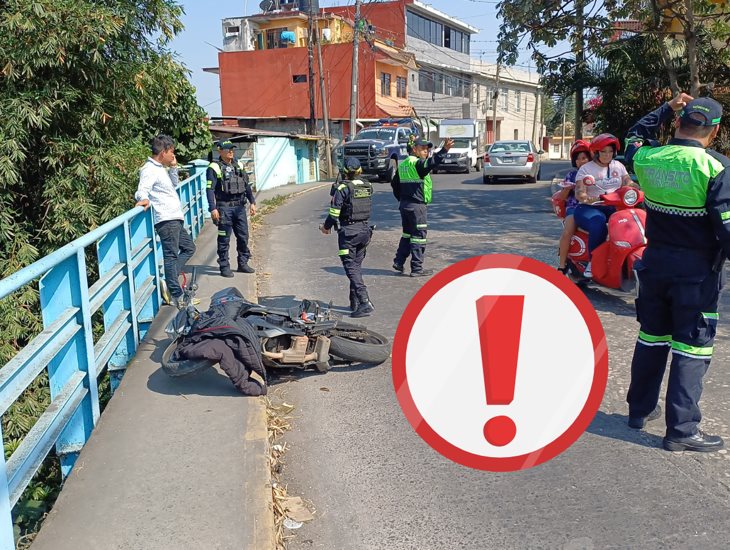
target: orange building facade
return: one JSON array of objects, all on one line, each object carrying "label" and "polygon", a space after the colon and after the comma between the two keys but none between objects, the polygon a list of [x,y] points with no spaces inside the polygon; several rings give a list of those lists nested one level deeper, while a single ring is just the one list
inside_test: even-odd
[{"label": "orange building facade", "polygon": [[[260,121],[307,120],[309,116],[309,97],[307,35],[307,20],[300,12],[263,14],[240,19],[232,23],[224,21],[224,37],[237,32],[247,34],[234,51],[223,51],[218,54],[222,110],[222,116]],[[414,57],[402,51],[405,40],[405,3],[391,2],[387,4],[373,4],[364,8],[362,15],[369,25],[377,27],[377,37],[370,31],[359,44],[357,120],[370,121],[385,117],[404,117],[413,114],[408,99],[408,70],[416,68]],[[352,44],[353,24],[347,8],[331,8],[318,12],[316,25],[320,34],[325,92],[329,118],[339,123],[343,136],[349,133],[352,63]],[[318,65],[315,50],[314,70],[315,118],[319,121],[323,118]],[[380,27],[378,23],[400,29],[400,35],[392,29]],[[399,23],[393,13],[394,7],[402,16]],[[394,5],[387,10],[371,8]]]}]

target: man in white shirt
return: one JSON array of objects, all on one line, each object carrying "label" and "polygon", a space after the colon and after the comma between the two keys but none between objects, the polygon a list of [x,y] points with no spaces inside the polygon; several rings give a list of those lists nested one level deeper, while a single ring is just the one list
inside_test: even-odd
[{"label": "man in white shirt", "polygon": [[190,235],[185,228],[182,206],[176,190],[178,181],[177,162],[175,157],[174,142],[170,136],[161,134],[151,140],[152,156],[148,158],[140,171],[140,181],[134,198],[138,201],[135,206],[152,207],[155,229],[160,238],[163,254],[165,280],[169,296],[163,296],[167,304],[177,306],[183,291],[179,283],[179,275],[185,264],[194,254],[196,247]]}]

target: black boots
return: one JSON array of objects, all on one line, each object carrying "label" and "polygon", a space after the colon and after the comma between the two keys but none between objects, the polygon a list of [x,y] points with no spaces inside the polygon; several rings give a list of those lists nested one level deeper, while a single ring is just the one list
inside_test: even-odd
[{"label": "black boots", "polygon": [[719,450],[724,447],[724,443],[721,437],[707,434],[698,429],[696,434],[688,437],[676,438],[665,437],[663,441],[664,449],[671,451],[681,451],[710,452]]},{"label": "black boots", "polygon": [[238,267],[238,272],[251,274],[250,273],[255,273],[255,269],[251,267],[248,263],[244,263],[246,264],[239,264]]},{"label": "black boots", "polygon": [[[358,303],[356,308],[351,315],[351,317],[356,318],[364,317],[370,315],[374,311],[374,307],[369,298],[366,290],[363,290],[357,293],[356,299]],[[351,304],[352,306],[352,299]]]},{"label": "black boots", "polygon": [[652,421],[660,418],[662,411],[661,406],[657,405],[653,411],[649,415],[645,417],[638,417],[629,415],[628,425],[633,429],[643,429],[648,421]]},{"label": "black boots", "polygon": [[349,302],[350,310],[351,312],[355,312],[359,304],[359,300],[358,300],[356,292],[353,290],[351,290],[349,296]]},{"label": "black boots", "polygon": [[230,268],[231,267],[225,266],[227,267],[222,267],[220,268],[220,272],[221,276],[226,278],[230,278],[234,277],[234,275]]}]

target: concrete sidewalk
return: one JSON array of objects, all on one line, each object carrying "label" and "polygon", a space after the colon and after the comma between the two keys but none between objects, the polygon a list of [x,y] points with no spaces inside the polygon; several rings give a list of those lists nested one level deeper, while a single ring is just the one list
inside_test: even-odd
[{"label": "concrete sidewalk", "polygon": [[[171,379],[161,370],[160,361],[168,341],[164,328],[175,312],[171,307],[162,308],[82,453],[33,545],[34,550],[122,549],[274,549],[274,521],[269,467],[265,399],[241,396],[218,367],[183,379]],[[220,278],[216,259],[216,228],[209,220],[196,243],[197,251],[187,266],[198,268],[200,310],[206,310],[212,294],[228,286],[237,286],[247,299],[257,300],[255,275],[236,274],[233,279]],[[281,194],[286,196],[330,184],[320,183],[285,186],[257,193],[257,204]],[[253,266],[257,265],[254,242]]]}]

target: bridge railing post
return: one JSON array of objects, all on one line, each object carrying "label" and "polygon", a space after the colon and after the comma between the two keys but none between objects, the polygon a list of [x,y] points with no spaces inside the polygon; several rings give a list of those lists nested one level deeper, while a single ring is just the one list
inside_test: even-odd
[{"label": "bridge railing post", "polygon": [[40,298],[44,328],[48,328],[66,312],[71,308],[76,308],[75,320],[79,327],[64,347],[48,362],[48,371],[51,397],[52,401],[66,389],[67,385],[78,372],[84,372],[85,395],[80,405],[56,440],[56,450],[61,462],[62,476],[66,477],[70,472],[81,449],[89,437],[99,417],[98,389],[94,356],[92,330],[86,265],[83,247],[79,247],[74,255],[57,264],[44,274],[40,281]]}]

